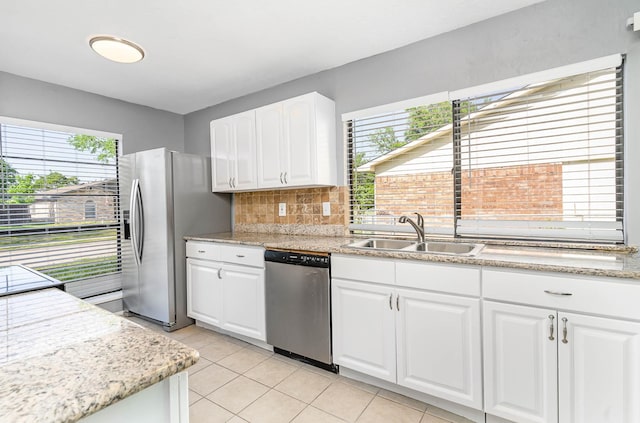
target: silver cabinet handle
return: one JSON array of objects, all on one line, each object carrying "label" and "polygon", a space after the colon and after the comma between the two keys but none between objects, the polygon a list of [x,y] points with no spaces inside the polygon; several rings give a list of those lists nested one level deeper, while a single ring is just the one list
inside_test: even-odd
[{"label": "silver cabinet handle", "polygon": [[287,177],[287,172],[284,172],[284,183],[287,184],[288,184]]},{"label": "silver cabinet handle", "polygon": [[573,293],[555,291],[549,290],[544,290],[544,292],[551,295],[562,296],[571,296],[572,294]]},{"label": "silver cabinet handle", "polygon": [[550,334],[548,338],[548,339],[552,341],[555,340],[554,335],[554,315],[551,315],[551,313],[548,317],[550,320]]},{"label": "silver cabinet handle", "polygon": [[236,257],[240,258],[244,258],[246,256],[241,254],[236,254]]},{"label": "silver cabinet handle", "polygon": [[207,251],[203,250],[197,250],[198,253],[204,253]]},{"label": "silver cabinet handle", "polygon": [[283,172],[281,172],[280,175],[280,180],[281,184],[284,184],[283,177]]},{"label": "silver cabinet handle", "polygon": [[400,299],[399,294],[396,298],[396,305],[397,311],[400,311],[399,304],[399,297]]},{"label": "silver cabinet handle", "polygon": [[219,279],[222,279],[222,268],[218,269],[217,275]]},{"label": "silver cabinet handle", "polygon": [[392,301],[393,294],[390,294],[389,299],[389,306],[390,310],[393,310]]},{"label": "silver cabinet handle", "polygon": [[567,336],[567,323],[568,319],[565,317],[562,318],[563,324],[563,336],[562,343],[566,344],[568,343]]},{"label": "silver cabinet handle", "polygon": [[237,186],[236,183],[236,177],[234,177],[232,178],[233,182],[233,187],[235,188]]},{"label": "silver cabinet handle", "polygon": [[229,178],[228,184],[231,189],[232,187],[232,178]]}]

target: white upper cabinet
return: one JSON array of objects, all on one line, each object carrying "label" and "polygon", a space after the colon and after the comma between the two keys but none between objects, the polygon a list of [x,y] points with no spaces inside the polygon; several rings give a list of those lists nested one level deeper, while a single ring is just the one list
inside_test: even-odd
[{"label": "white upper cabinet", "polygon": [[255,124],[255,111],[249,111],[212,121],[210,125],[211,135],[212,179],[212,188],[214,192],[229,192],[239,190],[249,190],[257,188],[256,173]]},{"label": "white upper cabinet", "polygon": [[258,189],[275,188],[286,188],[312,186],[331,186],[337,184],[336,149],[335,105],[333,101],[315,92],[256,109],[256,128]]},{"label": "white upper cabinet", "polygon": [[279,187],[284,184],[283,175],[283,169],[288,161],[288,152],[285,146],[285,142],[283,134],[283,107],[282,103],[276,103],[256,110],[256,128],[257,154],[259,158],[257,161],[257,173],[258,183],[260,187]]},{"label": "white upper cabinet", "polygon": [[211,121],[211,139],[213,192],[248,191],[262,189],[287,188],[321,186],[332,186],[337,185],[335,105],[333,101],[317,93],[311,93],[217,120]]}]

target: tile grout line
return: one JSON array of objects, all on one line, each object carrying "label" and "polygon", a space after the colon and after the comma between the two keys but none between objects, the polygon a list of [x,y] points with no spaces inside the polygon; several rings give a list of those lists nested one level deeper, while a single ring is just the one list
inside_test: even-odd
[{"label": "tile grout line", "polygon": [[[382,389],[376,389],[372,392],[357,385],[349,383],[345,378],[339,375],[333,377],[320,369],[313,368],[299,363],[295,363],[290,359],[276,354],[266,349],[262,350],[255,350],[251,347],[260,348],[249,343],[240,343],[230,342],[241,348],[214,361],[202,356],[200,357],[209,363],[191,375],[195,375],[208,368],[211,364],[215,364],[226,370],[237,374],[233,378],[206,395],[202,395],[195,390],[189,390],[201,397],[188,406],[190,408],[199,403],[204,398],[210,403],[228,412],[234,417],[244,420],[239,414],[244,411],[272,391],[283,395],[299,402],[305,406],[288,421],[291,422],[297,418],[310,407],[335,418],[341,421],[346,421],[338,416],[313,405],[313,403],[333,385],[340,383],[373,395],[354,421],[357,422],[377,397],[391,402],[398,405],[421,413],[420,422],[428,415],[450,423],[457,422],[429,412],[430,408],[428,403],[423,411],[408,403],[404,403],[396,398],[388,398],[381,395]],[[236,413],[228,409],[207,397],[238,379],[241,376],[259,385],[268,390],[249,403]],[[301,369],[327,379],[328,384],[323,388],[308,401],[300,399],[276,388],[289,378],[299,373]],[[276,383],[272,387],[245,375],[248,372],[270,359],[275,359],[296,368],[290,374]],[[240,373],[220,363],[222,361],[242,351],[252,352],[263,355],[262,360]],[[206,330],[192,332],[183,338],[194,337],[193,341],[209,341],[195,349],[202,349],[221,340],[231,342],[226,337],[210,336]],[[205,340],[197,339],[197,335],[205,335]]]}]

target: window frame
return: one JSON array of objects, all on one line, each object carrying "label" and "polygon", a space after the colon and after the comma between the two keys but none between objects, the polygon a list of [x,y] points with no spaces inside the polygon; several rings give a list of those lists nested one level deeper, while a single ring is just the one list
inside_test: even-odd
[{"label": "window frame", "polygon": [[[122,243],[124,239],[124,234],[122,230],[122,216],[121,205],[118,199],[114,205],[114,216],[115,223],[106,225],[88,225],[92,227],[98,227],[107,229],[112,228],[116,231],[116,238],[115,251],[117,263],[117,271],[68,281],[65,281],[65,291],[82,298],[87,298],[93,296],[121,290],[122,256]],[[115,161],[113,165],[115,178],[114,189],[115,196],[119,199],[120,193],[119,161],[123,154],[124,147],[122,134],[115,133],[57,124],[23,119],[0,115],[0,124],[11,126],[24,127],[31,129],[87,135],[115,139],[117,143]],[[97,216],[97,205],[94,200],[96,214]],[[84,200],[82,203],[84,212]],[[85,216],[83,212],[83,221]]]},{"label": "window frame", "polygon": [[[381,114],[417,106],[426,106],[441,101],[445,96],[454,110],[452,138],[453,151],[454,197],[454,220],[451,235],[456,238],[495,238],[505,240],[532,240],[548,242],[587,242],[593,244],[626,244],[626,203],[625,199],[624,126],[624,99],[622,94],[624,87],[624,55],[616,54],[592,60],[534,73],[450,92],[445,92],[347,113],[342,115],[345,129],[345,136],[347,183],[350,195],[349,212],[349,229],[352,234],[362,232],[372,234],[380,232],[390,232],[394,234],[412,233],[413,229],[407,225],[371,225],[354,224],[353,195],[352,177],[353,173],[354,143],[352,138],[354,119],[374,117]],[[542,231],[532,236],[520,233],[506,234],[490,234],[486,233],[475,235],[461,229],[461,189],[459,185],[461,180],[459,127],[461,122],[455,115],[455,107],[463,99],[513,87],[545,82],[611,68],[615,68],[620,72],[622,80],[617,87],[616,97],[622,100],[617,106],[616,113],[621,117],[619,131],[615,136],[615,175],[622,175],[620,182],[616,182],[616,203],[622,203],[621,207],[616,209],[616,221],[611,225],[603,224],[603,227],[620,227],[621,237],[591,239],[587,237],[559,236],[560,232],[551,231],[542,237]],[[553,221],[553,223],[567,223],[565,233],[571,233],[570,227],[575,226],[571,221]],[[442,235],[442,233],[429,233],[433,235]]]}]

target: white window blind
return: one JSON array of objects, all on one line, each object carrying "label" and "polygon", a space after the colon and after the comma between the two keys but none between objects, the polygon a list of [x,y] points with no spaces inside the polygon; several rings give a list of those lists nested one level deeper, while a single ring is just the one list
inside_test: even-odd
[{"label": "white window blind", "polygon": [[449,100],[437,103],[408,108],[367,117],[357,118],[347,121],[347,130],[349,153],[349,175],[351,214],[351,230],[371,233],[379,231],[406,233],[414,232],[410,225],[397,223],[401,215],[411,216],[416,211],[425,217],[425,225],[431,233],[452,234],[454,228],[452,129],[452,108]]},{"label": "white window blind", "polygon": [[[607,242],[623,242],[623,182],[622,69],[617,67],[537,83],[460,99],[454,102],[454,117],[457,126],[454,135],[455,157],[457,234],[463,236],[526,238]],[[471,114],[462,109],[467,104],[475,105]]]},{"label": "white window blind", "polygon": [[22,264],[65,282],[68,291],[82,298],[121,289],[120,224],[120,209],[117,166],[119,143],[117,139],[76,133],[3,123],[0,126],[0,266]]}]

